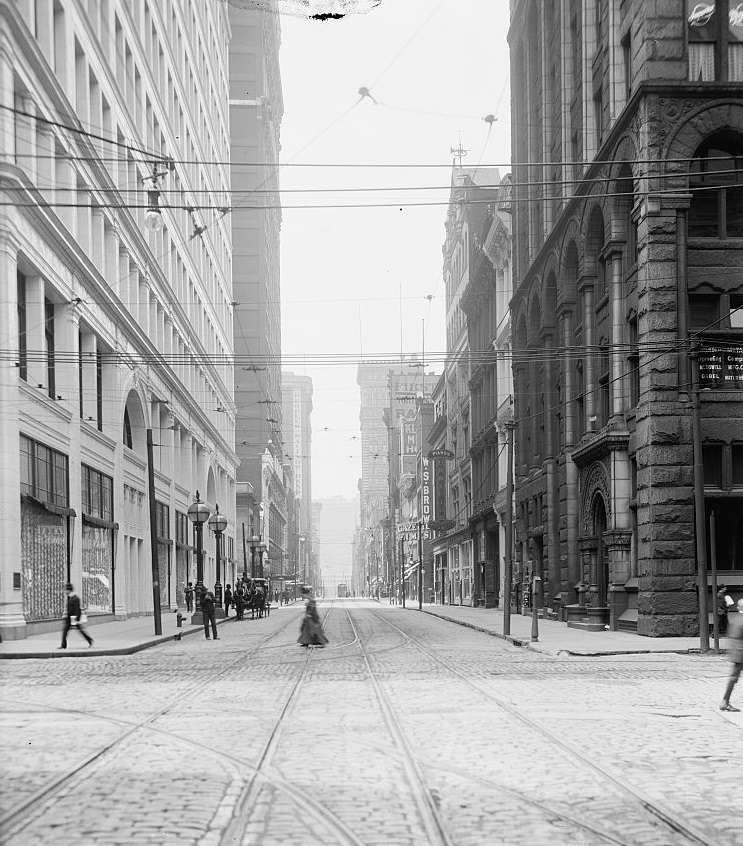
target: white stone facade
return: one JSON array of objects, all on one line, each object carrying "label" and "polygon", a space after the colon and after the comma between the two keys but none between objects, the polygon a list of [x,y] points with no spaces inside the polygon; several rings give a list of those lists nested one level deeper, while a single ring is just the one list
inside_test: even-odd
[{"label": "white stone facade", "polygon": [[[161,605],[182,604],[184,581],[196,579],[192,529],[185,514],[196,493],[230,519],[223,553],[233,550],[235,483],[231,293],[231,229],[218,207],[229,203],[228,18],[223,4],[138,0],[85,3],[80,0],[21,0],[0,3],[0,276],[4,296],[0,305],[0,424],[5,463],[0,489],[0,539],[4,552],[0,572],[0,633],[8,640],[54,625],[63,611],[63,583],[72,580],[91,614],[127,616],[153,612],[148,476],[147,433],[152,432]],[[205,584],[214,584],[214,536],[204,531]],[[160,209],[159,229],[147,227],[148,210],[156,201]]]}]

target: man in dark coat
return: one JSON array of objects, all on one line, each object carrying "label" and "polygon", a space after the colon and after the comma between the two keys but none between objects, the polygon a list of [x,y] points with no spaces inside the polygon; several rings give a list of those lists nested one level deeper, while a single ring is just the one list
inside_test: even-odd
[{"label": "man in dark coat", "polygon": [[718,590],[716,598],[716,611],[718,623],[718,631],[720,636],[724,636],[727,632],[728,616],[728,612],[733,610],[734,603],[728,592],[727,585],[721,585]]},{"label": "man in dark coat", "polygon": [[74,587],[71,583],[67,583],[65,588],[67,593],[66,608],[66,614],[60,649],[67,649],[67,635],[71,628],[75,627],[87,641],[89,646],[92,647],[94,642],[80,622],[81,612],[81,606],[80,599],[74,591]]},{"label": "man in dark coat", "polygon": [[214,594],[208,590],[202,594],[201,605],[205,635],[206,639],[210,639],[209,626],[210,622],[214,640],[219,639],[217,632],[215,605]]},{"label": "man in dark coat", "polygon": [[727,656],[731,664],[730,673],[720,709],[724,711],[739,712],[740,709],[730,704],[730,698],[743,669],[743,599],[739,599],[737,603],[737,613],[732,613],[728,619],[728,627],[727,634],[728,638],[727,651]]},{"label": "man in dark coat", "polygon": [[229,617],[229,611],[232,604],[232,592],[230,584],[227,584],[225,588],[224,595],[224,601],[225,617]]},{"label": "man in dark coat", "polygon": [[194,609],[194,590],[192,582],[188,582],[184,592],[187,608],[188,613],[192,613]]},{"label": "man in dark coat", "polygon": [[245,594],[244,589],[244,585],[241,583],[236,586],[233,598],[236,610],[236,618],[238,621],[242,621],[244,616]]}]

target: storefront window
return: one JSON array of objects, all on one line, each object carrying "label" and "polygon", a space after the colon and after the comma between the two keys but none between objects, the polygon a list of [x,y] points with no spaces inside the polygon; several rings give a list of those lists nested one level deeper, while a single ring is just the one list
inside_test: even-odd
[{"label": "storefront window", "polygon": [[83,513],[93,517],[110,521],[113,517],[113,479],[97,470],[86,465],[82,465],[82,499]]},{"label": "storefront window", "polygon": [[68,457],[25,436],[20,437],[21,493],[30,495],[42,502],[66,508],[69,503]]}]

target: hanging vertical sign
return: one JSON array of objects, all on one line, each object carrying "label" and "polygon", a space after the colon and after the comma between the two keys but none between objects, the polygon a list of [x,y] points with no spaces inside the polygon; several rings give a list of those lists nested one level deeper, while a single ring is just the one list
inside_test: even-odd
[{"label": "hanging vertical sign", "polygon": [[447,519],[446,511],[447,475],[446,461],[454,459],[454,454],[446,449],[440,448],[430,451],[429,456],[433,463],[433,518],[429,524],[431,529],[438,531],[447,531],[455,526],[455,521]]},{"label": "hanging vertical sign", "polygon": [[415,455],[417,452],[417,444],[416,425],[414,421],[407,421],[403,423],[402,430],[402,449],[403,455]]},{"label": "hanging vertical sign", "polygon": [[423,523],[427,525],[432,515],[431,477],[430,464],[429,460],[423,456],[422,461],[421,490],[421,518]]}]

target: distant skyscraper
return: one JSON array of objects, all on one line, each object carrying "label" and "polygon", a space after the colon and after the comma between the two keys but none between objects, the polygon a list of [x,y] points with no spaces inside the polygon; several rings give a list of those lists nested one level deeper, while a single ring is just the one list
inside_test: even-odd
[{"label": "distant skyscraper", "polygon": [[284,371],[282,377],[283,421],[284,449],[293,471],[294,515],[290,515],[287,549],[290,558],[301,559],[300,568],[309,570],[307,581],[315,586],[317,579],[312,571],[313,552],[312,547],[313,536],[312,515],[312,461],[312,432],[311,428],[312,396],[312,378]]},{"label": "distant skyscraper", "polygon": [[280,15],[231,5],[228,12],[232,33],[229,56],[230,117],[233,200],[231,214],[233,241],[233,317],[235,358],[236,451],[241,459],[237,474],[237,520],[269,544],[268,558],[274,572],[282,571],[288,550],[288,524],[286,484],[283,476],[279,243],[281,215],[278,187],[279,136],[283,105],[279,64]]}]

